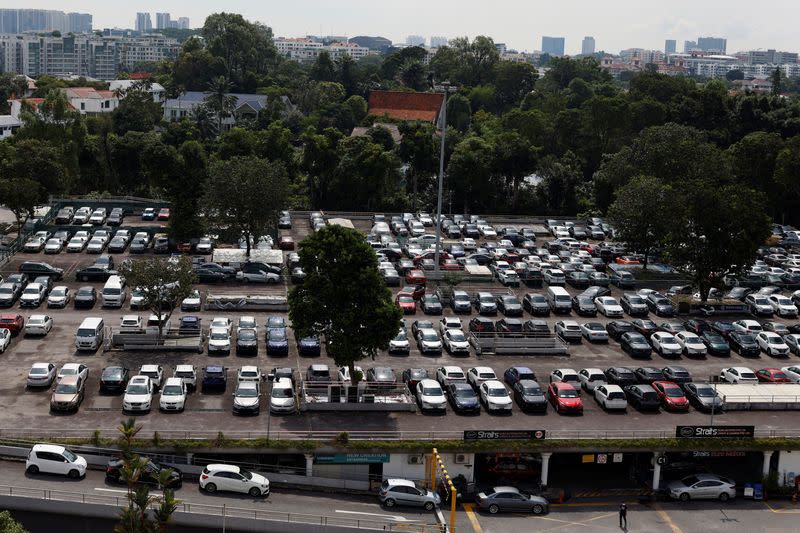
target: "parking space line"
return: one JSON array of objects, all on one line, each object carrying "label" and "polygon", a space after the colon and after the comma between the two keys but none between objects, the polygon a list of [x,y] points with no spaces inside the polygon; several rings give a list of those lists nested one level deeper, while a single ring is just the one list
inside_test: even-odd
[{"label": "parking space line", "polygon": [[669,515],[665,509],[658,503],[653,503],[653,507],[657,512],[659,516],[671,529],[675,533],[683,533],[681,529],[674,523]]},{"label": "parking space line", "polygon": [[475,533],[483,533],[483,531],[476,514],[474,511],[474,504],[470,503],[463,503],[462,506],[471,525]]},{"label": "parking space line", "polygon": [[764,501],[764,505],[772,512],[778,514],[800,514],[800,509],[794,508],[776,508],[769,504],[768,502]]}]

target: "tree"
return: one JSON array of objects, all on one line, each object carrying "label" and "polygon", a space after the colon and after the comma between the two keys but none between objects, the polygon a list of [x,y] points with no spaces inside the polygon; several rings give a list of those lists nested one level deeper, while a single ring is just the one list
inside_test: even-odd
[{"label": "tree", "polygon": [[731,82],[738,80],[744,80],[745,76],[743,71],[738,69],[734,69],[726,72],[726,80]]},{"label": "tree", "polygon": [[282,162],[273,162],[253,156],[243,157],[238,156],[226,161],[216,161],[211,164],[205,202],[210,220],[220,228],[225,228],[245,237],[247,244],[246,253],[249,258],[251,238],[256,238],[275,230],[280,210],[285,209],[287,204],[289,183],[287,171]]},{"label": "tree", "polygon": [[631,249],[644,255],[643,267],[646,271],[650,256],[656,248],[663,245],[672,225],[673,206],[671,201],[673,193],[670,186],[651,176],[640,176],[634,178],[624,186],[617,190],[615,199],[608,211],[608,218],[615,226],[618,237]]},{"label": "tree", "polygon": [[462,201],[464,215],[469,213],[471,207],[480,206],[488,199],[494,196],[491,194],[492,184],[488,178],[493,167],[493,145],[482,137],[470,136],[457,144],[448,164],[446,177],[449,189],[453,191],[457,201]]},{"label": "tree", "polygon": [[14,214],[18,230],[18,234],[21,234],[27,220],[34,215],[34,211],[39,199],[39,184],[36,182],[26,177],[6,177],[0,179],[0,201]]},{"label": "tree", "polygon": [[113,112],[112,116],[115,132],[120,135],[124,134],[128,131],[151,131],[157,123],[161,120],[163,113],[161,105],[154,101],[152,95],[145,90],[139,89],[134,89],[126,92],[117,109]]},{"label": "tree", "polygon": [[783,73],[779,67],[776,67],[770,77],[772,84],[771,94],[774,96],[778,96],[782,93],[783,89],[783,81],[785,77]]},{"label": "tree", "polygon": [[8,510],[0,512],[0,530],[4,533],[28,533],[28,531],[18,522],[11,516],[10,512]]},{"label": "tree", "polygon": [[313,80],[320,82],[337,82],[336,67],[328,51],[322,50],[318,55],[311,69],[310,76]]},{"label": "tree", "polygon": [[191,293],[193,284],[197,282],[197,277],[187,256],[182,256],[177,261],[173,261],[160,258],[150,258],[127,262],[123,263],[119,270],[130,286],[139,288],[143,295],[142,307],[151,311],[159,317],[159,337],[163,332],[163,326],[170,318],[176,306]]},{"label": "tree", "polygon": [[298,338],[314,334],[324,337],[328,354],[338,366],[347,366],[355,384],[360,378],[354,367],[355,363],[367,357],[375,358],[379,350],[387,349],[389,341],[396,336],[402,320],[402,314],[377,269],[377,256],[359,231],[334,225],[328,226],[306,238],[299,246],[300,264],[307,276],[303,284],[294,287],[289,293],[289,316]]},{"label": "tree", "polygon": [[213,112],[217,120],[217,134],[222,133],[222,127],[223,119],[232,115],[236,107],[237,100],[236,97],[230,94],[231,86],[228,80],[221,76],[213,79],[208,87],[209,93],[204,100],[204,106],[212,112]]},{"label": "tree", "polygon": [[466,132],[470,125],[472,112],[469,100],[460,94],[454,94],[448,98],[447,105],[447,121],[448,125],[461,132]]},{"label": "tree", "polygon": [[538,73],[535,67],[528,63],[521,63],[509,61],[499,61],[494,68],[494,74],[491,81],[496,88],[496,99],[498,104],[501,109],[507,109],[518,104],[529,93],[534,89],[536,81],[538,78]]}]

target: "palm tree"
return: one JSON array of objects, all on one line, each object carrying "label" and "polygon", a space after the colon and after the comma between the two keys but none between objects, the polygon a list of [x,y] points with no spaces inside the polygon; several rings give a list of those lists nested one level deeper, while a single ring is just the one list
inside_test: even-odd
[{"label": "palm tree", "polygon": [[214,113],[217,118],[217,134],[222,133],[222,123],[224,118],[232,115],[236,107],[237,100],[235,96],[230,95],[231,86],[228,80],[224,76],[220,76],[215,78],[210,82],[208,87],[209,91],[204,100],[204,104]]}]

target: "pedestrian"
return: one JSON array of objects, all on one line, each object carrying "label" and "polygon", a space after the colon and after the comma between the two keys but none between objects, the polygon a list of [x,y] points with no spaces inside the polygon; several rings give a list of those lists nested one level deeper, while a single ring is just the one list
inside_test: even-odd
[{"label": "pedestrian", "polygon": [[624,502],[620,504],[619,511],[619,525],[621,529],[627,529],[627,506]]}]

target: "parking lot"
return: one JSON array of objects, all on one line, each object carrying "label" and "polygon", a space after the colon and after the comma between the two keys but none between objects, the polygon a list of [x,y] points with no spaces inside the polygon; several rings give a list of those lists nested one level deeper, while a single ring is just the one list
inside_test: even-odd
[{"label": "parking lot", "polygon": [[[142,364],[161,364],[169,377],[177,364],[191,364],[199,369],[211,363],[222,363],[230,370],[226,393],[193,392],[188,398],[185,413],[161,413],[156,409],[137,417],[147,430],[263,431],[266,424],[266,399],[262,396],[262,415],[255,417],[239,417],[232,415],[232,395],[236,370],[243,365],[257,365],[263,373],[274,367],[293,367],[301,377],[312,362],[333,365],[322,346],[322,357],[299,357],[293,333],[289,327],[289,357],[266,356],[264,325],[268,314],[250,311],[236,312],[207,311],[173,314],[173,324],[185,313],[201,316],[205,325],[215,316],[227,316],[235,323],[240,315],[256,315],[259,326],[259,348],[257,357],[236,356],[235,348],[229,356],[186,353],[99,351],[91,354],[74,350],[74,332],[85,316],[101,316],[109,327],[117,327],[122,314],[147,312],[129,310],[127,304],[121,309],[102,309],[98,303],[92,310],[58,309],[21,309],[16,305],[1,312],[19,313],[25,317],[45,312],[54,318],[54,329],[44,338],[17,336],[2,356],[4,377],[0,382],[0,401],[5,408],[0,413],[0,428],[97,429],[112,430],[122,417],[122,395],[100,395],[98,383],[103,366],[124,365],[134,374]],[[691,409],[688,413],[642,412],[629,408],[625,413],[604,412],[585,391],[583,416],[561,416],[549,408],[546,414],[526,414],[514,404],[511,415],[492,415],[483,410],[477,415],[458,416],[449,409],[446,414],[396,413],[313,413],[272,416],[271,430],[358,431],[459,431],[463,429],[533,429],[602,431],[615,430],[673,430],[677,424],[707,424],[710,415]],[[570,356],[477,355],[472,351],[465,357],[447,355],[421,355],[412,338],[410,355],[381,354],[375,361],[362,361],[364,371],[371,366],[391,366],[398,377],[405,368],[424,367],[432,378],[439,366],[456,365],[466,370],[474,366],[490,366],[500,378],[507,367],[518,365],[530,367],[544,386],[552,370],[559,368],[595,368],[681,365],[688,369],[696,381],[705,381],[727,366],[746,366],[754,369],[792,365],[798,356],[779,359],[762,355],[750,358],[733,353],[728,357],[664,358],[655,353],[650,360],[635,360],[623,352],[616,341],[594,344],[585,340],[570,347]],[[76,414],[55,415],[48,412],[51,390],[26,390],[25,379],[32,363],[40,361],[57,363],[80,362],[90,367],[86,399]],[[18,253],[0,272],[5,277],[26,260],[39,260],[64,269],[64,284],[74,291],[84,284],[102,288],[102,283],[76,282],[74,273],[78,268],[92,264],[97,255],[64,253],[53,255],[38,253]],[[713,415],[718,424],[750,424],[762,429],[787,428],[787,413],[779,411],[761,412],[733,412]],[[298,242],[311,231],[307,219],[295,217],[293,230],[282,230]],[[241,293],[243,286],[233,281],[221,284],[197,286],[204,295],[205,291]],[[247,285],[247,293],[286,292],[292,285]],[[572,315],[552,315],[545,319],[552,331],[555,322],[566,319],[607,323],[602,315],[588,320]],[[485,287],[501,288],[497,282],[485,284],[465,284],[458,287],[471,293]],[[415,314],[404,317],[409,328],[414,320],[427,318],[437,322],[440,316],[428,317],[418,309]],[[512,289],[521,299],[525,292],[541,292],[545,290],[522,287]],[[358,229],[368,230],[369,222],[357,220]],[[470,315],[460,315],[465,325],[476,313],[474,308]],[[117,263],[128,256],[127,252],[114,255]],[[612,296],[619,298],[623,292],[612,286]],[[566,286],[571,296],[581,291]],[[454,313],[445,306],[444,317]]]}]

